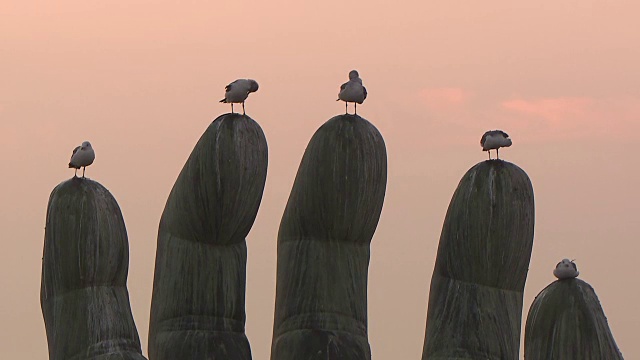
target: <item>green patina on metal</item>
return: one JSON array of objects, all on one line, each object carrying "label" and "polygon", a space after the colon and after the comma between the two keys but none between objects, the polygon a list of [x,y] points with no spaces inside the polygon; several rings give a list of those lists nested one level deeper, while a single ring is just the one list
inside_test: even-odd
[{"label": "green patina on metal", "polygon": [[371,358],[367,329],[367,276],[370,253],[370,243],[378,223],[385,195],[387,172],[386,148],[382,136],[372,124],[357,115],[342,115],[330,119],[313,136],[302,159],[279,229],[276,302],[271,360],[332,359],[358,360]]},{"label": "green patina on metal", "polygon": [[253,224],[262,198],[267,172],[267,142],[260,126],[249,117],[238,114],[225,114],[214,120],[197,143],[176,181],[167,201],[159,226],[149,334],[149,358],[153,360],[203,359],[251,360],[250,346],[245,333],[245,296],[247,251],[245,239]]},{"label": "green patina on metal", "polygon": [[128,292],[126,286],[129,259],[127,233],[119,206],[108,190],[98,183],[89,179],[73,178],[60,184],[52,191],[47,210],[41,286],[41,303],[46,329],[50,360],[111,359],[143,360],[138,333],[131,313]]},{"label": "green patina on metal", "polygon": [[526,173],[516,165],[499,160],[491,160],[478,163],[464,175],[453,196],[443,226],[430,290],[425,341],[422,359],[518,359],[524,287],[533,244],[534,226],[534,197],[532,185]]}]

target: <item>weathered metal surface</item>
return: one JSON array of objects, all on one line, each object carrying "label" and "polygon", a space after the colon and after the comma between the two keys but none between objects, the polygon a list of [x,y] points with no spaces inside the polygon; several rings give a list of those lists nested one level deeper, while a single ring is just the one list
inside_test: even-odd
[{"label": "weathered metal surface", "polygon": [[539,293],[530,308],[525,329],[525,360],[619,360],[623,358],[610,331],[606,317],[595,292],[591,286],[582,280],[573,278],[555,281]]},{"label": "weathered metal surface", "polygon": [[371,359],[367,330],[367,276],[370,254],[370,242],[378,223],[385,195],[387,171],[386,149],[382,136],[372,124],[357,115],[341,115],[331,119],[315,133],[304,154],[279,228],[276,303],[271,359],[276,360],[327,359]]},{"label": "weathered metal surface", "polygon": [[108,190],[98,183],[89,179],[73,178],[58,185],[51,193],[47,213],[42,270],[41,303],[46,329],[50,360],[91,359],[143,359],[138,335],[131,312],[126,284],[128,268],[128,240],[125,226],[119,206]]},{"label": "weathered metal surface", "polygon": [[443,225],[436,262],[431,283],[423,359],[518,359],[524,287],[533,244],[534,224],[534,198],[532,185],[526,173],[516,165],[499,160],[491,160],[478,163],[464,175],[453,196]]},{"label": "weathered metal surface", "polygon": [[159,227],[149,335],[149,358],[153,360],[206,359],[246,360],[252,357],[245,331],[246,237],[254,222],[263,193],[267,169],[267,143],[260,126],[249,117],[238,114],[226,114],[217,118],[208,128],[197,143],[174,185],[163,212]]}]

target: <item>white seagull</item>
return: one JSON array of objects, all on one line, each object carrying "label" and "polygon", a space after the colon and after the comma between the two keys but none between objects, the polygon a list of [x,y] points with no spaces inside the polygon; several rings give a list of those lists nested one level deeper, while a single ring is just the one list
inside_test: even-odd
[{"label": "white seagull", "polygon": [[233,103],[242,103],[243,111],[243,115],[245,114],[245,110],[244,103],[248,96],[252,92],[256,92],[259,88],[258,84],[255,80],[249,79],[239,79],[232,82],[225,87],[225,98],[219,101],[222,103],[231,103],[232,113],[234,113],[233,108]]},{"label": "white seagull", "polygon": [[491,155],[490,150],[495,149],[497,159],[499,159],[498,149],[502,147],[508,147],[512,145],[512,140],[510,139],[508,134],[503,131],[499,130],[491,130],[486,132],[485,132],[481,139],[480,143],[483,151],[487,151],[489,154],[489,158],[491,161]]},{"label": "white seagull", "polygon": [[557,264],[553,272],[554,276],[561,280],[566,279],[574,278],[578,276],[579,272],[575,263],[571,260],[567,259],[563,259],[562,261]]},{"label": "white seagull", "polygon": [[95,158],[95,153],[89,141],[84,141],[81,146],[77,146],[73,151],[69,164],[69,168],[74,168],[75,172],[74,177],[77,177],[77,170],[83,167],[83,173],[82,177],[84,178],[85,170],[86,166],[88,166],[92,164]]},{"label": "white seagull", "polygon": [[340,90],[337,101],[341,100],[345,102],[345,110],[348,115],[348,103],[353,101],[354,105],[354,114],[357,114],[357,104],[362,104],[367,96],[367,92],[366,88],[362,84],[362,79],[360,79],[359,74],[356,70],[349,71],[349,81],[341,85]]}]

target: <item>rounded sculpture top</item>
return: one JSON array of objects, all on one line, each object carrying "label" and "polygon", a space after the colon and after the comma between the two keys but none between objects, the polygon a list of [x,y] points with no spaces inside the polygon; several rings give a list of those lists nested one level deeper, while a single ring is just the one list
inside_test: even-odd
[{"label": "rounded sculpture top", "polygon": [[254,222],[261,201],[267,174],[268,150],[265,136],[259,124],[249,117],[237,114],[224,114],[214,120],[201,137],[195,146],[176,181],[167,201],[160,221],[160,231],[191,241],[221,245],[243,243]]},{"label": "rounded sculpture top", "polygon": [[368,121],[358,116],[340,115],[329,120],[316,131],[305,150],[282,220],[278,237],[279,241],[289,241],[302,238],[324,241],[336,241],[369,244],[377,227],[383,205],[387,178],[387,160],[384,140],[376,127]]},{"label": "rounded sculpture top", "polygon": [[557,264],[553,272],[554,276],[560,280],[574,278],[578,276],[579,272],[575,263],[571,260],[567,259],[563,259],[562,261]]},{"label": "rounded sculpture top", "polygon": [[51,193],[47,209],[43,261],[43,288],[42,296],[44,300],[51,299],[57,295],[96,285],[125,286],[127,281],[128,257],[128,240],[124,220],[117,201],[105,187],[98,182],[88,179],[72,178],[57,185]]}]

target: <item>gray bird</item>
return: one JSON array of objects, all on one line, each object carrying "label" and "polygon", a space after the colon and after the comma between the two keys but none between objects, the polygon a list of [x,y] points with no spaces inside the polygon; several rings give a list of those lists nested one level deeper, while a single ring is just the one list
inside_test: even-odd
[{"label": "gray bird", "polygon": [[579,272],[575,263],[571,260],[567,259],[563,259],[562,261],[557,264],[553,272],[554,276],[560,280],[574,278],[578,276]]},{"label": "gray bird", "polygon": [[245,113],[245,108],[244,103],[250,93],[257,91],[259,87],[258,83],[254,80],[250,79],[239,79],[232,82],[225,87],[225,98],[219,101],[222,103],[231,103],[232,113],[234,113],[233,106],[234,103],[242,103],[243,111],[243,116]]},{"label": "gray bird", "polygon": [[82,145],[78,146],[74,149],[68,166],[75,169],[74,177],[77,177],[77,170],[83,167],[83,172],[82,177],[85,178],[85,168],[93,163],[95,157],[95,153],[89,141],[83,141]]},{"label": "gray bird", "polygon": [[345,102],[345,111],[348,115],[348,103],[353,101],[354,105],[354,114],[357,114],[357,104],[362,104],[367,96],[367,92],[366,88],[362,84],[362,79],[360,79],[359,74],[356,70],[352,70],[349,74],[349,81],[341,85],[340,90],[337,101],[341,100]]},{"label": "gray bird", "polygon": [[480,143],[483,151],[487,151],[489,154],[489,158],[491,161],[491,155],[490,150],[496,149],[496,158],[499,159],[498,149],[502,147],[508,147],[512,145],[512,140],[510,139],[508,134],[503,131],[499,130],[491,130],[484,133],[481,139]]}]

